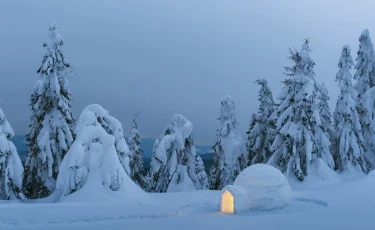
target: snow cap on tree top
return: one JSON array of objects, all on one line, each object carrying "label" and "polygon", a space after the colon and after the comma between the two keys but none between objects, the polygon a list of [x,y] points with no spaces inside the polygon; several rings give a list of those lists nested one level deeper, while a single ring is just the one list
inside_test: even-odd
[{"label": "snow cap on tree top", "polygon": [[226,95],[221,101],[221,114],[219,120],[223,122],[227,120],[229,120],[233,123],[235,124],[237,123],[235,113],[235,105],[234,101],[232,97],[228,95]]},{"label": "snow cap on tree top", "polygon": [[168,130],[173,132],[173,133],[181,135],[182,136],[176,136],[176,138],[183,140],[187,138],[192,135],[193,131],[193,124],[189,121],[182,115],[181,114],[177,114],[173,116],[171,121],[167,126],[166,125],[165,132]]},{"label": "snow cap on tree top", "polygon": [[324,83],[320,84],[317,84],[317,86],[319,90],[322,94],[328,95],[328,91],[327,88],[326,88]]},{"label": "snow cap on tree top", "polygon": [[306,38],[308,39],[304,39],[304,44],[302,46],[302,50],[305,50],[307,52],[311,52],[311,50],[309,46],[309,42],[310,38]]},{"label": "snow cap on tree top", "polygon": [[339,60],[338,67],[340,68],[344,67],[348,67],[349,69],[354,65],[353,60],[351,56],[351,47],[348,45],[344,45],[342,49],[342,52]]},{"label": "snow cap on tree top", "polygon": [[14,132],[12,128],[6,119],[2,109],[0,107],[0,135],[4,133],[8,136],[11,137],[15,136],[14,135]]},{"label": "snow cap on tree top", "polygon": [[369,33],[368,29],[364,29],[361,34],[361,35],[359,39],[360,41],[366,39],[370,39]]},{"label": "snow cap on tree top", "polygon": [[55,23],[54,22],[49,25],[49,35],[51,40],[50,40],[52,44],[50,45],[60,45],[60,46],[64,45],[64,42],[62,36],[61,36],[59,31]]},{"label": "snow cap on tree top", "polygon": [[256,80],[256,83],[262,86],[267,86],[268,84],[267,80],[265,79],[260,79]]},{"label": "snow cap on tree top", "polygon": [[342,49],[344,53],[344,50],[346,54],[347,52],[347,54],[351,52],[351,48],[350,45],[344,45]]}]

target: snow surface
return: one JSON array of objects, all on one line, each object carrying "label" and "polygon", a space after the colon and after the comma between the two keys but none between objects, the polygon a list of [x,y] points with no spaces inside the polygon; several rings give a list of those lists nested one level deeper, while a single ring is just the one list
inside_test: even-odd
[{"label": "snow surface", "polygon": [[175,229],[181,230],[234,229],[244,229],[244,225],[252,229],[270,230],[281,229],[327,230],[338,229],[342,230],[365,229],[373,229],[373,223],[375,200],[373,195],[375,191],[375,171],[367,176],[353,181],[346,182],[344,177],[338,175],[332,183],[322,184],[316,189],[307,189],[309,185],[307,179],[303,184],[307,186],[292,192],[292,203],[285,208],[268,211],[251,211],[239,214],[224,214],[217,212],[217,199],[221,191],[201,191],[174,193],[149,194],[160,202],[160,204],[127,204],[122,201],[102,203],[21,203],[13,201],[1,201],[0,206],[0,229],[80,230],[85,229],[92,230],[109,229],[113,230],[136,229],[170,230]]}]

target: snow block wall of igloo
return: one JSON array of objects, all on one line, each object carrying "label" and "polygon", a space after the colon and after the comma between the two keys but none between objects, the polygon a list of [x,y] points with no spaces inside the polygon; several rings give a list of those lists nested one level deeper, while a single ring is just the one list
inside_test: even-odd
[{"label": "snow block wall of igloo", "polygon": [[56,189],[53,195],[55,201],[76,202],[115,202],[138,203],[147,203],[152,202],[151,197],[132,181],[126,172],[122,164],[116,149],[116,138],[107,132],[98,121],[97,112],[99,110],[104,114],[109,117],[108,111],[104,110],[100,105],[89,105],[83,111],[77,123],[76,132],[76,138],[61,164],[57,180]]},{"label": "snow block wall of igloo", "polygon": [[233,184],[235,186],[240,186],[244,188],[247,192],[249,196],[249,209],[254,210],[269,210],[278,208],[282,208],[288,205],[290,201],[291,195],[291,188],[287,180],[283,174],[277,169],[272,166],[264,164],[256,164],[247,168],[240,173],[235,180]]}]

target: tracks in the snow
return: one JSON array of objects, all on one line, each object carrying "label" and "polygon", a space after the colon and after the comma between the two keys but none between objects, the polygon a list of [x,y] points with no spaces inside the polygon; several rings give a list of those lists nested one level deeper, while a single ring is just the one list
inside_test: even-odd
[{"label": "tracks in the snow", "polygon": [[328,202],[324,201],[325,200],[320,200],[308,198],[299,197],[295,197],[291,200],[301,202],[306,202],[311,203],[325,207],[328,207]]}]

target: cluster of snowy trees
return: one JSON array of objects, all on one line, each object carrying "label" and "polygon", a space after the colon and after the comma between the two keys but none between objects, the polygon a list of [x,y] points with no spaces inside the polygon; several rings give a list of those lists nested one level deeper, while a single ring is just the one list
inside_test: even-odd
[{"label": "cluster of snowy trees", "polygon": [[43,44],[46,50],[40,67],[37,71],[39,76],[30,99],[30,107],[32,112],[30,130],[26,137],[28,148],[25,164],[24,166],[11,139],[15,134],[0,108],[0,199],[35,199],[49,196],[54,193],[57,198],[63,195],[67,195],[80,189],[86,181],[88,175],[93,174],[97,171],[99,164],[105,167],[106,172],[101,172],[103,179],[103,184],[114,190],[119,189],[125,173],[141,187],[145,187],[144,171],[140,145],[140,135],[138,129],[138,115],[134,120],[134,125],[129,140],[130,150],[124,136],[121,123],[113,117],[109,116],[108,112],[98,105],[90,105],[84,109],[77,123],[71,112],[72,93],[69,88],[68,79],[72,75],[73,71],[63,52],[64,41],[55,24],[51,24],[49,28],[49,41]]},{"label": "cluster of snowy trees", "polygon": [[[340,88],[340,94],[337,99],[336,107],[332,115],[329,105],[329,95],[325,85],[316,82],[314,69],[315,63],[310,55],[309,39],[305,40],[300,50],[289,50],[289,58],[294,64],[290,67],[285,67],[283,87],[276,103],[265,79],[260,79],[255,82],[260,85],[259,98],[260,105],[257,113],[252,114],[244,149],[241,136],[238,131],[233,99],[226,97],[222,102],[221,115],[219,119],[221,126],[217,133],[217,140],[214,146],[214,162],[209,174],[209,189],[220,189],[233,182],[239,172],[248,166],[259,163],[269,164],[279,169],[289,178],[295,178],[301,182],[308,176],[314,174],[314,170],[324,168],[342,173],[351,172],[367,173],[374,169],[375,165],[375,51],[368,30],[364,30],[359,39],[359,47],[355,65],[351,55],[350,46],[344,45],[339,59],[336,80]],[[351,71],[354,65],[355,72],[353,76]],[[311,167],[315,164],[320,164],[320,167]]]},{"label": "cluster of snowy trees", "polygon": [[139,115],[134,116],[133,123],[129,138],[125,140],[122,124],[99,105],[90,105],[85,108],[77,122],[74,118],[71,110],[72,94],[69,88],[68,79],[73,75],[73,70],[66,58],[63,51],[64,41],[55,24],[51,24],[49,28],[49,41],[43,44],[46,50],[40,67],[37,71],[39,76],[30,99],[30,107],[32,112],[30,130],[26,137],[28,148],[25,165],[23,166],[15,146],[10,139],[15,135],[3,112],[0,108],[0,199],[34,199],[52,196],[55,201],[80,190],[86,184],[101,184],[111,190],[118,191],[122,189],[132,187],[128,181],[132,180],[137,187],[153,192],[163,192],[190,189],[208,189],[208,177],[205,171],[202,159],[196,155],[193,136],[193,125],[181,115],[175,115],[160,139],[156,141],[151,165],[152,169],[146,172],[143,164],[140,133],[138,129]]},{"label": "cluster of snowy trees", "polygon": [[[68,79],[72,75],[73,71],[63,52],[64,41],[54,23],[49,26],[49,41],[43,45],[46,50],[40,68],[36,71],[40,74],[30,98],[30,107],[32,112],[30,130],[26,137],[28,149],[25,165],[22,164],[16,149],[11,140],[15,134],[0,108],[0,199],[34,199],[52,196],[57,201],[83,188],[84,184],[98,184],[112,191],[120,191],[131,182],[138,188],[151,192],[161,192],[199,190],[208,189],[218,190],[233,182],[242,170],[251,165],[259,163],[271,164],[288,176],[302,181],[316,169],[312,165],[316,162],[329,169],[344,172],[352,171],[367,173],[375,168],[375,51],[367,30],[363,31],[359,39],[359,49],[354,63],[349,46],[344,46],[339,59],[336,80],[340,88],[340,94],[332,117],[328,102],[330,98],[326,87],[316,81],[314,69],[315,63],[310,56],[309,40],[305,40],[301,50],[289,50],[289,57],[294,65],[285,68],[285,77],[281,94],[277,98],[276,103],[266,80],[261,78],[255,82],[260,86],[259,95],[260,104],[257,113],[252,114],[247,139],[242,137],[236,117],[235,104],[232,97],[226,96],[221,102],[221,109],[219,118],[220,126],[216,134],[216,141],[213,147],[213,164],[207,175],[201,156],[197,155],[194,143],[194,125],[181,114],[174,115],[162,134],[155,142],[153,150],[150,169],[145,171],[142,157],[141,136],[138,129],[139,117],[135,114],[129,138],[125,139],[122,124],[99,105],[90,105],[85,108],[76,122],[71,111],[72,94],[69,88]],[[351,73],[353,66],[355,70],[354,77]]]},{"label": "cluster of snowy trees", "polygon": [[[364,30],[359,39],[360,43],[355,65],[351,55],[351,48],[347,45],[343,47],[338,64],[338,71],[336,75],[336,80],[340,88],[340,94],[337,99],[336,107],[332,116],[328,103],[329,99],[328,92],[324,85],[318,83],[315,79],[314,67],[315,63],[310,56],[309,40],[305,40],[301,50],[290,50],[290,58],[294,65],[285,69],[286,78],[283,82],[284,86],[276,104],[273,100],[272,93],[264,79],[256,81],[262,86],[259,92],[260,107],[257,114],[253,114],[248,132],[247,147],[248,165],[259,163],[267,163],[274,166],[289,176],[293,176],[302,181],[313,172],[311,166],[315,161],[323,162],[327,167],[340,172],[354,172],[367,173],[374,169],[375,163],[375,117],[375,54],[368,30]],[[353,77],[351,72],[354,65],[355,72]]]}]

